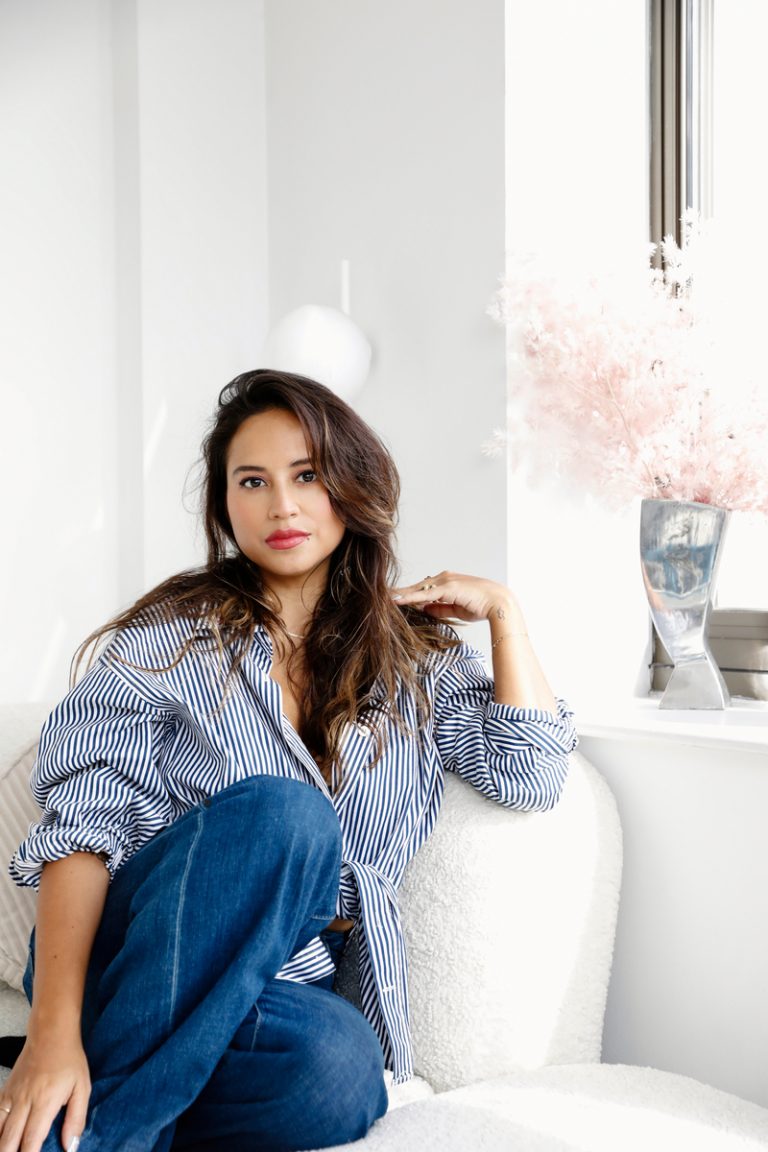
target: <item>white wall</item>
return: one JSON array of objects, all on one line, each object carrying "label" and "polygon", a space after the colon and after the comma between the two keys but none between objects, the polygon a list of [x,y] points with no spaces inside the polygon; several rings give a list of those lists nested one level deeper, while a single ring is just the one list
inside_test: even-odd
[{"label": "white wall", "polygon": [[[506,131],[507,243],[511,267],[516,253],[541,249],[559,254],[568,266],[576,257],[589,264],[608,252],[639,253],[647,240],[647,61],[645,0],[591,0],[587,5],[558,0],[539,5],[507,0],[507,127]],[[509,574],[528,612],[530,630],[553,685],[575,705],[598,698],[606,708],[609,695],[627,696],[635,690],[647,636],[647,605],[639,568],[639,513],[636,507],[611,515],[576,491],[529,489],[517,475],[510,476]]]},{"label": "white wall", "polygon": [[[484,458],[480,446],[505,419],[504,335],[485,314],[504,262],[504,12],[502,0],[433,0],[380,2],[368,0],[266,0],[266,30],[270,252],[270,298],[273,320],[302,303],[339,305],[339,263],[344,258],[351,260],[351,313],[375,346],[372,373],[356,405],[391,447],[403,479],[400,550],[406,581],[448,568],[506,579],[505,471],[503,461]],[[476,629],[472,639],[484,645],[486,629]]]},{"label": "white wall", "polygon": [[0,455],[3,531],[0,597],[3,607],[3,659],[0,669],[0,697],[35,700],[62,691],[71,652],[87,632],[115,608],[116,582],[115,371],[112,324],[114,311],[110,12],[103,0],[73,0],[65,6],[53,0],[5,0],[0,15],[0,153],[4,162],[0,185],[0,317],[0,385],[2,400]]},{"label": "white wall", "polygon": [[5,161],[0,190],[2,245],[0,379],[3,401],[2,481],[5,548],[0,587],[5,611],[0,699],[51,699],[65,691],[70,656],[83,637],[151,584],[201,557],[192,517],[181,510],[182,489],[218,391],[236,372],[253,363],[267,327],[266,142],[262,0],[70,0],[65,6],[52,0],[6,0],[0,11],[0,146]]},{"label": "white wall", "polygon": [[[352,260],[352,313],[375,344],[374,370],[358,406],[392,446],[404,479],[401,551],[407,580],[448,567],[506,578],[504,462],[483,457],[479,445],[504,419],[503,335],[484,314],[504,262],[503,176],[504,54],[502,0],[462,3],[285,2],[268,4],[269,133],[264,78],[263,0],[73,0],[5,1],[0,14],[3,155],[10,159],[0,191],[4,248],[0,380],[5,404],[3,464],[7,561],[2,567],[7,656],[0,671],[0,699],[47,699],[64,691],[70,656],[85,634],[156,581],[200,557],[193,516],[181,509],[182,489],[217,391],[233,374],[257,363],[269,320],[301,302],[338,303],[339,260]],[[19,432],[33,420],[33,443]],[[31,454],[46,463],[29,468]]]},{"label": "white wall", "polygon": [[659,733],[641,736],[619,733],[585,736],[581,750],[604,774],[616,796],[624,832],[625,863],[614,960],[606,1012],[603,1053],[605,1062],[649,1066],[684,1074],[768,1107],[768,999],[766,995],[768,964],[768,926],[762,911],[768,879],[768,850],[763,823],[768,799],[768,748],[681,738]]},{"label": "white wall", "polygon": [[201,436],[222,386],[239,372],[253,365],[267,329],[266,125],[264,71],[263,6],[260,0],[143,0],[139,5],[139,94],[141,157],[142,363],[143,367],[145,588],[196,560],[194,496],[186,516],[180,508],[185,476],[197,454]]}]

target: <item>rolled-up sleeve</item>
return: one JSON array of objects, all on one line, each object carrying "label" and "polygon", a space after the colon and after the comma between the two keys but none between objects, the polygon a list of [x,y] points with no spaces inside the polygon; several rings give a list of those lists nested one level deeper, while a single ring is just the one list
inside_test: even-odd
[{"label": "rolled-up sleeve", "polygon": [[480,654],[463,644],[453,659],[436,676],[433,717],[436,743],[445,768],[459,774],[484,795],[510,808],[532,811],[548,810],[557,803],[568,772],[568,755],[578,745],[572,713],[563,700],[557,699],[557,713],[541,709],[517,707],[493,702],[494,685]]},{"label": "rolled-up sleeve", "polygon": [[157,831],[172,821],[174,814],[159,768],[167,717],[160,706],[140,690],[140,677],[104,655],[52,713],[43,728],[31,781],[33,793],[43,812],[39,823],[35,823],[11,860],[10,874],[17,883],[37,887],[43,864],[79,851],[101,854],[111,874]]}]

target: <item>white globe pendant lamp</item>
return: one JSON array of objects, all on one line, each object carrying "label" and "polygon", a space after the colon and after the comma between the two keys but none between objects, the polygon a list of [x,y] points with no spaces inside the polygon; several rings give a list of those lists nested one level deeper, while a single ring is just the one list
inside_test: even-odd
[{"label": "white globe pendant lamp", "polygon": [[265,342],[262,358],[263,367],[300,374],[316,380],[325,385],[348,403],[361,391],[369,373],[372,355],[371,344],[360,328],[349,316],[349,261],[342,261],[342,309],[319,305],[303,305],[284,315],[270,331]]}]

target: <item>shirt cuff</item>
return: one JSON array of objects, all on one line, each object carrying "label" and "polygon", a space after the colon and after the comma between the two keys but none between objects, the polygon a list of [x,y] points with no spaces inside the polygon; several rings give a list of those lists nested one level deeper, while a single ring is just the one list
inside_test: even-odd
[{"label": "shirt cuff", "polygon": [[108,829],[88,829],[73,827],[50,827],[33,832],[22,844],[12,858],[9,867],[9,873],[14,881],[21,886],[38,887],[43,866],[77,852],[87,852],[101,857],[111,878],[129,853],[129,849],[122,837]]},{"label": "shirt cuff", "polygon": [[486,732],[489,737],[509,738],[512,734],[521,737],[542,750],[559,755],[567,755],[575,749],[579,741],[573,721],[574,714],[564,699],[556,697],[557,713],[546,709],[522,707],[493,702],[488,705],[486,720]]}]

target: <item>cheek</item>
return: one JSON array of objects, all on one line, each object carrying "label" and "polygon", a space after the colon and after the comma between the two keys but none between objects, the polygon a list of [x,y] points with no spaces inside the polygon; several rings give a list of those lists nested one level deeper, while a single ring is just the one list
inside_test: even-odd
[{"label": "cheek", "polygon": [[228,518],[234,535],[237,535],[244,520],[244,504],[241,491],[237,489],[228,489],[225,504]]},{"label": "cheek", "polygon": [[237,517],[236,503],[233,499],[231,491],[229,489],[226,494],[225,503],[225,508],[227,517],[229,520],[230,524],[234,526],[234,523]]},{"label": "cheek", "polygon": [[329,530],[339,535],[339,537],[343,536],[345,529],[345,525],[338,515],[331,501],[330,497],[327,493],[323,493],[323,517],[327,525]]}]

